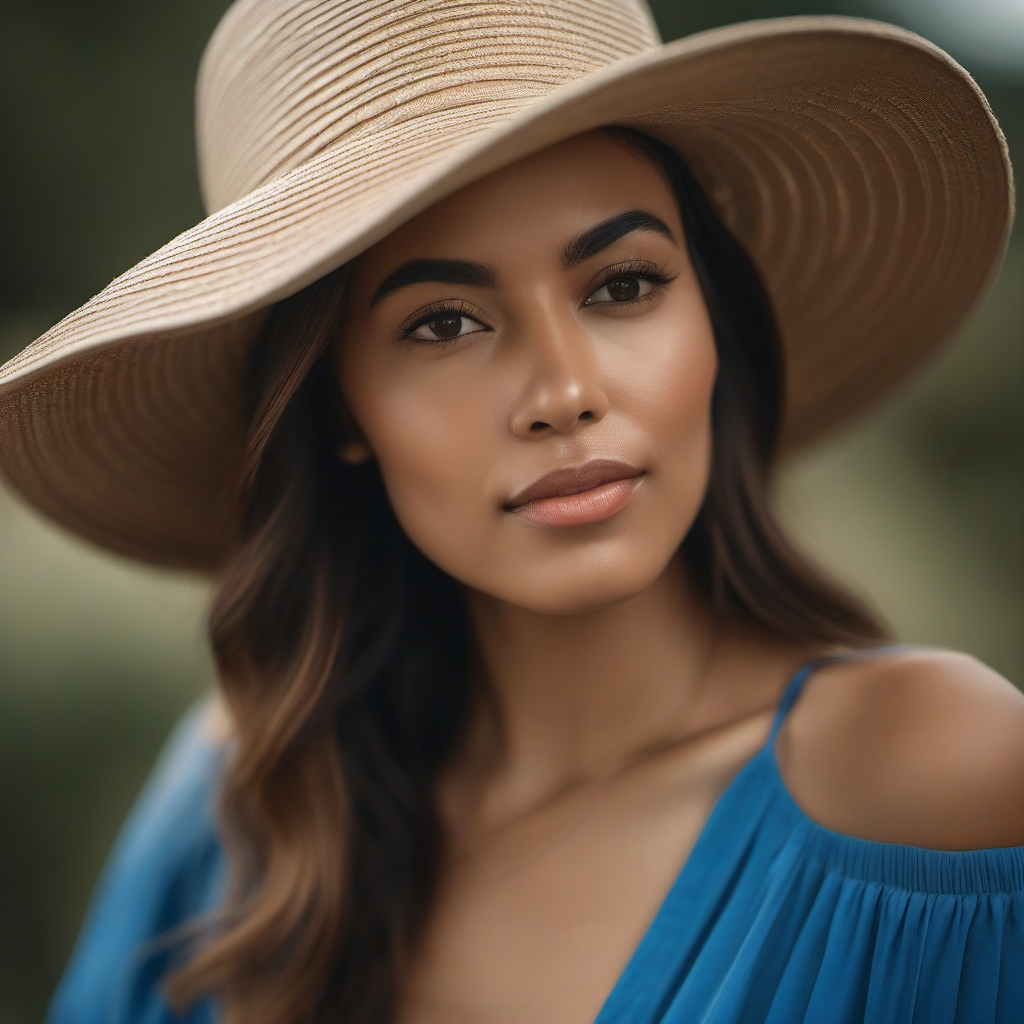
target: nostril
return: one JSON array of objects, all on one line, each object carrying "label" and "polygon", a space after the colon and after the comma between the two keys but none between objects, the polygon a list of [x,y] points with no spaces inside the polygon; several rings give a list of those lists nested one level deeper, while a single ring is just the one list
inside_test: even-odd
[{"label": "nostril", "polygon": [[583,421],[593,420],[595,418],[593,413],[590,411],[584,411],[579,415],[578,420]]},{"label": "nostril", "polygon": [[533,422],[529,428],[531,432],[539,432],[545,429],[549,426],[547,423],[541,421]]}]

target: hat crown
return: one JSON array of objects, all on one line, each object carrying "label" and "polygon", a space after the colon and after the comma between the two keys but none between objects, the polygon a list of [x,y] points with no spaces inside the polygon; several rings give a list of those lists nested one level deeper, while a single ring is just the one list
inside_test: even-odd
[{"label": "hat crown", "polygon": [[459,121],[467,126],[506,116],[550,90],[659,45],[658,33],[645,0],[311,0],[238,0],[225,14],[204,54],[197,89],[197,136],[201,185],[207,209],[218,210],[352,135],[426,117],[421,126],[429,130],[430,116],[458,110]]}]

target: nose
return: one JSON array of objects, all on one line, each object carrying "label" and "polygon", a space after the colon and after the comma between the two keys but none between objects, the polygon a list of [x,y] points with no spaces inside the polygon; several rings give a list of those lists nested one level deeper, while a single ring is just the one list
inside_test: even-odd
[{"label": "nose", "polygon": [[525,327],[522,348],[529,365],[525,384],[513,409],[511,427],[516,436],[531,438],[556,433],[569,433],[582,423],[599,421],[608,412],[609,400],[602,386],[593,341],[575,319],[567,316],[560,317],[548,306]]}]

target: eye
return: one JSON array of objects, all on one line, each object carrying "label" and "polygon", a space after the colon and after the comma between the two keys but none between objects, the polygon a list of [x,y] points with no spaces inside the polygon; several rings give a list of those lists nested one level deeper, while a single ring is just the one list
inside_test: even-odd
[{"label": "eye", "polygon": [[455,310],[441,310],[419,320],[406,332],[405,337],[428,342],[447,341],[488,329],[476,319]]},{"label": "eye", "polygon": [[654,283],[648,278],[635,275],[621,274],[613,277],[589,296],[584,304],[589,305],[601,303],[613,303],[617,304],[633,302],[648,295],[654,289]]}]

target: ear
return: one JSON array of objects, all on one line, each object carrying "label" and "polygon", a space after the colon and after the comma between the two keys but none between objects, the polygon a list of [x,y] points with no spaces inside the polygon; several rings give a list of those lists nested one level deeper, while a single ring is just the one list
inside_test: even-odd
[{"label": "ear", "polygon": [[372,457],[372,453],[366,442],[361,439],[354,438],[339,445],[337,452],[340,459],[349,464],[356,465],[367,461]]},{"label": "ear", "polygon": [[351,465],[357,465],[367,461],[373,457],[373,453],[341,392],[337,373],[332,381],[331,396],[336,416],[335,427],[338,440],[336,447],[337,456],[342,461]]}]

